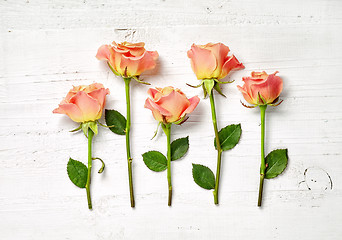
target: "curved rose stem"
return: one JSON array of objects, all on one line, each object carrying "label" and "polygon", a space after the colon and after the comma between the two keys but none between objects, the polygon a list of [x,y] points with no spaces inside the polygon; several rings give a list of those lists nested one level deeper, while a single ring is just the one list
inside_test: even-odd
[{"label": "curved rose stem", "polygon": [[125,136],[126,134],[126,149],[128,165],[129,182],[130,196],[131,207],[134,208],[135,206],[134,194],[133,187],[132,167],[132,160],[130,150],[130,138],[129,140],[131,122],[130,109],[130,86],[131,78],[124,78],[125,83],[126,103],[126,108],[127,112],[126,117],[127,118],[126,123]]},{"label": "curved rose stem", "polygon": [[211,109],[213,126],[214,126],[215,135],[217,150],[218,153],[217,158],[217,164],[216,179],[214,193],[213,191],[214,196],[214,200],[215,204],[218,204],[218,197],[219,181],[220,177],[221,159],[222,151],[218,134],[218,130],[216,116],[215,105],[214,101],[213,90],[211,90],[210,99]]},{"label": "curved rose stem", "polygon": [[264,149],[264,144],[265,126],[265,114],[267,106],[268,105],[260,105],[259,108],[260,108],[261,120],[261,158],[260,175],[259,192],[258,201],[258,205],[260,208],[262,201],[263,186],[265,173],[266,166],[265,162]]},{"label": "curved rose stem", "polygon": [[91,175],[92,163],[92,140],[94,135],[93,131],[89,128],[88,131],[88,172],[87,177],[86,188],[88,204],[88,208],[91,209],[92,209],[92,204],[90,192]]}]

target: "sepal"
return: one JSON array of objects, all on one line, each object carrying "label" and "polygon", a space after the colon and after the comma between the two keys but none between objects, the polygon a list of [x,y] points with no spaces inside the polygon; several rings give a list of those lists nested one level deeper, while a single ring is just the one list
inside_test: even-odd
[{"label": "sepal", "polygon": [[143,80],[139,80],[139,76],[136,76],[132,77],[136,82],[147,85],[152,85],[150,83],[142,81]]},{"label": "sepal", "polygon": [[204,79],[203,82],[203,89],[205,93],[204,92],[205,98],[208,94],[210,96],[212,92],[212,88],[213,89],[215,84],[215,80],[213,79]]},{"label": "sepal", "polygon": [[216,79],[214,80],[219,84],[225,84],[232,83],[236,80],[227,81],[223,82],[224,81],[220,81]]},{"label": "sepal", "polygon": [[175,122],[173,122],[174,124],[179,125],[183,124],[184,122],[188,120],[189,117],[185,115],[186,116],[184,116],[179,120]]},{"label": "sepal", "polygon": [[81,124],[82,131],[83,131],[86,137],[88,137],[88,129],[91,129],[94,133],[96,136],[98,133],[98,126],[96,121],[92,121],[88,122],[85,122]]},{"label": "sepal", "polygon": [[271,103],[267,105],[274,106],[275,107],[280,105],[283,101],[284,100],[280,100],[278,96],[272,103]]},{"label": "sepal", "polygon": [[121,76],[111,65],[108,61],[107,63],[108,65],[114,74],[118,76]]},{"label": "sepal", "polygon": [[161,122],[159,122],[153,136],[151,139],[152,141],[156,136],[158,132],[159,128],[159,127],[161,124]]},{"label": "sepal", "polygon": [[249,108],[254,108],[258,105],[253,105],[251,106],[244,104],[240,99],[240,102],[244,107]]},{"label": "sepal", "polygon": [[258,105],[263,105],[267,104],[267,102],[262,96],[259,91],[258,93]]},{"label": "sepal", "polygon": [[167,128],[170,128],[172,123],[167,123],[161,122],[161,125],[164,132],[166,135]]},{"label": "sepal", "polygon": [[82,124],[80,124],[80,126],[75,129],[68,131],[70,132],[74,132],[78,131],[82,128]]},{"label": "sepal", "polygon": [[191,85],[187,83],[185,84],[188,86],[193,88],[197,88],[203,85],[203,80],[201,80],[201,83],[195,86]]},{"label": "sepal", "polygon": [[226,97],[222,92],[220,86],[218,82],[216,82],[214,86],[214,88],[218,93],[224,97]]},{"label": "sepal", "polygon": [[204,99],[207,98],[208,95],[204,86],[204,84],[202,84],[202,86],[204,94]]}]

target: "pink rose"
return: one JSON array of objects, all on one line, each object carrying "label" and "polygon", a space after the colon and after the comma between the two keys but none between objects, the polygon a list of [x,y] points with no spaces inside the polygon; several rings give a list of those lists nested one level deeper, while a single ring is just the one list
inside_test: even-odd
[{"label": "pink rose", "polygon": [[143,72],[155,68],[158,55],[157,51],[146,51],[144,47],[145,44],[142,42],[138,43],[134,43],[124,42],[120,44],[113,42],[112,45],[102,45],[98,50],[96,57],[100,60],[107,60],[113,70],[119,75],[126,77],[132,77],[139,76]]},{"label": "pink rose", "polygon": [[242,86],[237,86],[240,91],[242,92],[243,96],[248,103],[255,105],[259,105],[272,104],[277,102],[279,96],[282,91],[283,86],[283,82],[281,78],[275,75],[279,72],[276,71],[275,73],[269,75],[265,72],[252,72],[250,77],[243,77],[244,85]]},{"label": "pink rose", "polygon": [[238,61],[234,55],[228,56],[229,51],[230,51],[228,47],[221,43],[209,43],[205,45],[197,45],[193,44],[191,48],[187,53],[188,56],[191,60],[191,65],[194,72],[199,80],[206,79],[222,79],[226,77],[231,70],[238,69],[243,69],[244,65]]},{"label": "pink rose", "polygon": [[155,119],[160,122],[167,123],[179,123],[179,121],[183,120],[187,113],[191,113],[195,109],[198,104],[200,100],[198,96],[195,96],[189,99],[185,95],[180,89],[175,89],[172,87],[167,87],[163,88],[155,88],[157,89],[150,88],[147,93],[152,97],[146,99],[144,107],[150,109]]},{"label": "pink rose", "polygon": [[59,105],[59,107],[54,110],[53,109],[53,113],[65,114],[69,116],[73,121],[81,123],[97,120],[101,118],[103,107],[104,109],[106,95],[110,93],[109,89],[105,89],[103,85],[99,83],[94,83],[88,86],[84,85],[79,86],[75,86],[69,91],[67,95],[62,101]]}]

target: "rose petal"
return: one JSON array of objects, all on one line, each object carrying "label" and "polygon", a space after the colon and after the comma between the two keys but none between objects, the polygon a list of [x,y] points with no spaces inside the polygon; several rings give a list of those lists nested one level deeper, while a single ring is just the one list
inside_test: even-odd
[{"label": "rose petal", "polygon": [[99,88],[101,89],[98,89],[88,93],[88,95],[96,100],[100,104],[101,108],[102,110],[105,104],[106,96],[106,95],[110,94],[110,92],[108,88],[107,89],[103,88]]},{"label": "rose petal", "polygon": [[151,55],[154,61],[156,61],[158,59],[159,55],[157,51],[148,51]]},{"label": "rose petal", "polygon": [[120,44],[113,42],[114,47],[118,49],[118,51],[121,51],[129,54],[126,54],[124,55],[128,57],[133,56],[140,56],[146,51],[144,47],[145,44],[142,42],[138,43],[134,43],[124,42]]},{"label": "rose petal", "polygon": [[78,122],[83,122],[83,115],[79,108],[78,109],[77,105],[70,103],[63,103],[65,104],[60,104],[59,107],[53,110],[53,113],[65,114],[70,117],[73,121]]},{"label": "rose petal", "polygon": [[109,61],[111,66],[113,67],[116,72],[123,76],[125,69],[122,69],[121,67],[121,63],[122,55],[120,53],[116,52],[114,48],[112,48],[111,51],[110,61]]},{"label": "rose petal", "polygon": [[217,64],[217,66],[215,70],[212,75],[213,78],[219,78],[221,74],[222,69],[226,59],[229,52],[229,48],[223,44],[222,43],[219,43],[215,44],[209,45],[212,52],[216,58]]},{"label": "rose petal", "polygon": [[72,103],[76,104],[81,111],[83,115],[83,121],[94,121],[100,118],[102,113],[102,109],[100,103],[96,100],[83,91],[78,91],[77,94],[70,99],[70,103]]},{"label": "rose petal", "polygon": [[155,89],[151,88],[148,90],[148,94],[150,95],[154,102],[158,102],[163,95],[162,93],[162,89],[161,88],[157,88]]},{"label": "rose petal", "polygon": [[254,72],[254,70],[251,74],[252,77],[255,78],[261,79],[265,79],[269,76],[268,75],[265,71],[261,72]]},{"label": "rose petal", "polygon": [[172,91],[171,93],[166,96],[161,97],[159,101],[158,100],[158,105],[165,109],[167,109],[171,114],[172,115],[168,117],[165,119],[169,122],[173,122],[179,120],[181,115],[185,110],[185,109],[189,107],[190,103],[188,99],[179,93],[175,91]]},{"label": "rose petal", "polygon": [[217,65],[215,56],[212,54],[210,50],[202,48],[194,44],[193,44],[191,48],[187,53],[188,56],[191,60],[191,65],[193,70],[196,75],[197,79],[200,79],[211,78],[212,75],[214,70],[216,69]]},{"label": "rose petal", "polygon": [[156,65],[156,63],[152,56],[149,52],[145,52],[144,54],[138,57],[129,57],[122,55],[121,58],[120,68],[124,70],[127,66],[127,76],[138,76],[142,73],[147,70],[153,69]]},{"label": "rose petal", "polygon": [[142,56],[143,56],[140,61],[138,66],[137,73],[135,74],[139,75],[144,72],[148,70],[154,69],[156,65],[156,59],[158,58],[158,54],[155,50],[154,52],[150,51],[146,51]]},{"label": "rose petal", "polygon": [[149,88],[147,92],[151,97],[151,98],[155,100],[155,97],[157,93],[161,93],[159,91],[153,88]]},{"label": "rose petal", "polygon": [[243,87],[239,86],[236,87],[242,92],[240,93],[242,93],[245,100],[249,103],[253,105],[257,104],[257,98],[255,102],[254,98],[253,100],[246,90],[245,85]]},{"label": "rose petal", "polygon": [[111,54],[110,50],[111,46],[109,45],[102,45],[98,50],[97,55],[96,53],[96,58],[100,60],[108,60],[106,61],[110,60],[110,54]]},{"label": "rose petal", "polygon": [[98,89],[104,88],[103,84],[99,83],[93,83],[89,85],[84,87],[83,91],[85,91],[87,93],[91,92]]},{"label": "rose petal", "polygon": [[[127,57],[123,55],[121,55],[120,72],[122,72],[122,75],[130,76],[136,76],[140,74],[137,74],[137,70],[139,65],[139,62],[143,55],[139,57]],[[125,69],[127,68],[127,70],[125,73]]]},{"label": "rose petal", "polygon": [[181,117],[183,117],[187,114],[192,112],[197,106],[200,100],[201,99],[197,96],[195,96],[189,99],[190,105],[185,110],[182,114]]},{"label": "rose petal", "polygon": [[266,81],[260,84],[253,84],[251,87],[251,91],[254,92],[260,92],[261,96],[265,99],[267,103],[272,103],[280,94],[282,90],[283,86],[283,82],[281,78],[277,76],[275,76],[276,73],[272,74],[271,74],[267,77]]},{"label": "rose petal", "polygon": [[157,121],[162,122],[164,119],[163,115],[164,116],[170,116],[171,114],[166,110],[161,107],[155,103],[149,98],[147,98],[145,102],[145,103],[144,107],[149,109],[151,110],[154,117]]},{"label": "rose petal", "polygon": [[222,68],[222,70],[221,74],[218,79],[220,79],[224,78],[228,75],[230,71],[237,69],[244,69],[244,65],[238,61],[236,57],[233,54],[231,57],[227,57],[227,58]]}]

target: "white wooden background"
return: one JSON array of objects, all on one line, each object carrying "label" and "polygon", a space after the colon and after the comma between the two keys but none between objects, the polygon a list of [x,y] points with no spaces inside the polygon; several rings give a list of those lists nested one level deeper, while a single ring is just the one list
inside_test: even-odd
[{"label": "white wooden background", "polygon": [[[196,239],[200,240],[215,239],[341,239],[342,203],[342,113],[341,109],[342,99],[341,65],[342,55],[342,0],[290,0],[284,1],[224,0],[220,1],[198,0],[172,0],[88,1],[0,0],[0,111],[0,238],[5,240],[116,239]],[[134,161],[134,175],[136,208],[132,210],[129,204],[127,165],[125,158],[124,138],[102,128],[94,143],[94,156],[103,158],[106,163],[105,173],[100,175],[95,172],[101,165],[95,161],[92,182],[93,212],[87,209],[85,190],[78,189],[67,179],[66,166],[69,156],[86,163],[87,143],[82,133],[68,133],[77,126],[65,116],[51,114],[72,85],[100,82],[112,90],[106,106],[124,112],[124,82],[110,72],[107,66],[95,58],[98,46],[113,41],[144,41],[148,50],[158,50],[160,57],[157,70],[144,75],[145,80],[156,86],[173,86],[181,88],[189,97],[196,95],[203,97],[201,89],[193,89],[184,85],[197,83],[186,54],[192,43],[224,42],[247,68],[229,75],[235,82],[222,88],[228,98],[216,96],[216,102],[220,129],[228,124],[241,122],[243,133],[239,144],[232,150],[224,153],[219,207],[214,205],[212,192],[203,190],[192,181],[192,162],[208,165],[214,172],[216,164],[216,153],[213,147],[213,132],[208,99],[202,101],[184,125],[173,127],[172,139],[190,135],[190,150],[184,159],[172,163],[174,193],[173,206],[167,207],[167,189],[166,172],[154,173],[143,164],[141,153],[154,149],[166,152],[165,136],[159,133],[156,139],[150,140],[157,125],[149,110],[143,108],[148,87],[132,83],[132,97],[133,113],[131,142]],[[266,152],[279,148],[289,148],[289,165],[284,174],[265,183],[263,208],[256,208],[257,199],[260,144],[259,110],[243,108],[239,102],[242,97],[235,86],[242,83],[241,78],[256,70],[277,71],[284,81],[283,104],[267,110],[267,135]]]}]

